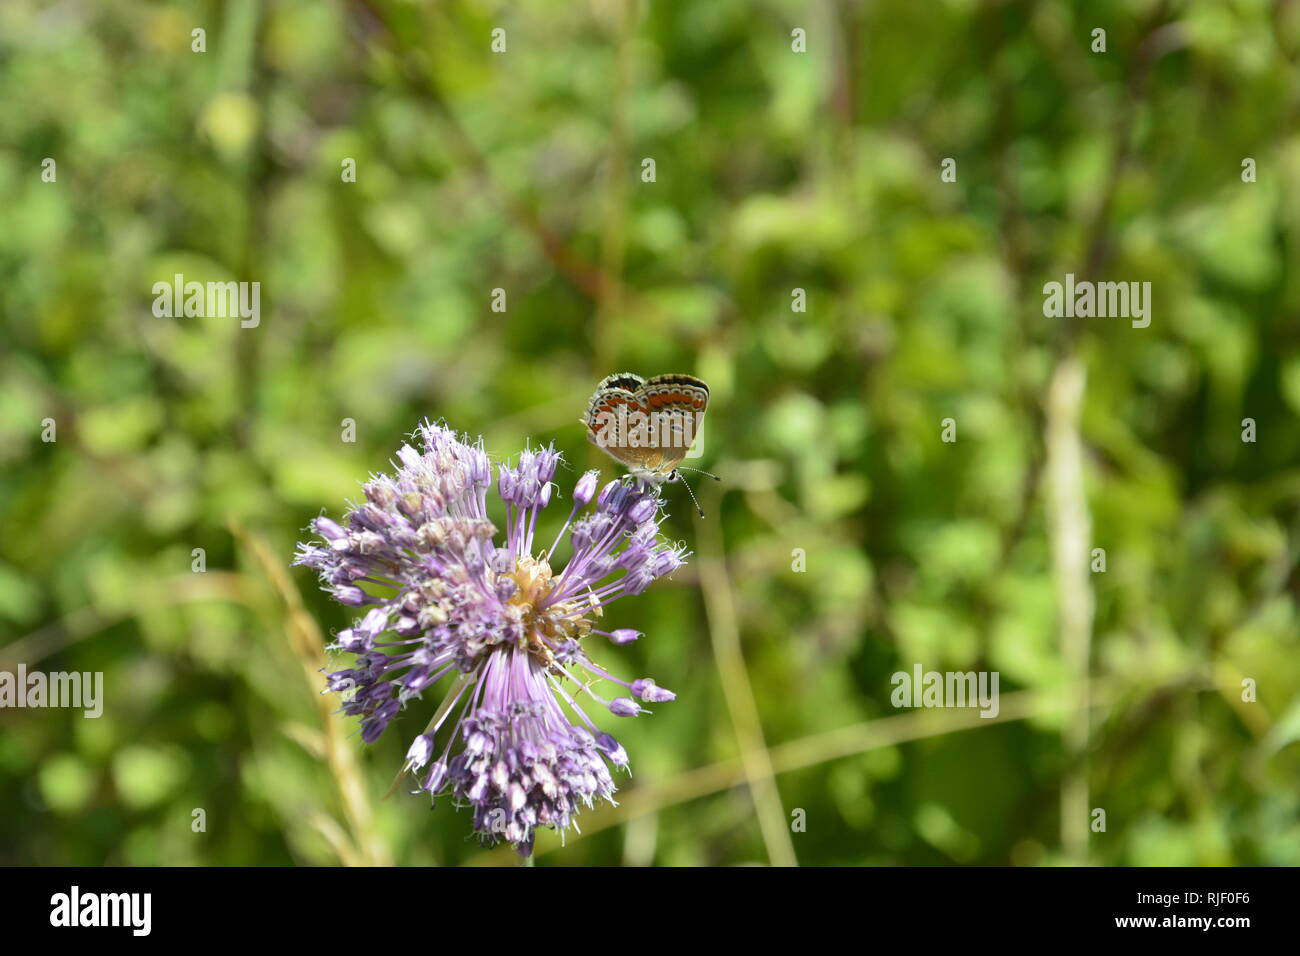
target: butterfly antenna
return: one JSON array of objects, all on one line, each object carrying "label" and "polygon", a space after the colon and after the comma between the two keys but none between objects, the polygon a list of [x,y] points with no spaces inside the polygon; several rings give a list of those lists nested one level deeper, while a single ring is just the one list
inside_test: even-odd
[{"label": "butterfly antenna", "polygon": [[717,481],[721,481],[720,477],[712,473],[698,469],[686,467],[678,466],[678,471],[689,471],[703,475]]},{"label": "butterfly antenna", "polygon": [[683,477],[679,476],[681,482],[686,488],[695,505],[700,518],[704,518],[705,514],[703,510],[700,506],[698,500],[695,495],[693,490]]}]

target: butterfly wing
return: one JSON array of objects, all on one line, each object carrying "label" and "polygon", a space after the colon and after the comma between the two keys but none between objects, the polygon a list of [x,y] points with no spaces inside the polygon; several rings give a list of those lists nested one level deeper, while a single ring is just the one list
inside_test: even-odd
[{"label": "butterfly wing", "polygon": [[618,389],[635,393],[647,380],[633,373],[624,372],[610,375],[601,381],[597,387],[597,392],[606,389]]},{"label": "butterfly wing", "polygon": [[709,399],[708,385],[696,377],[678,374],[660,375],[647,380],[631,373],[617,373],[602,380],[589,402],[584,420],[589,440],[637,475],[654,480],[666,478],[685,457],[693,443]]},{"label": "butterfly wing", "polygon": [[636,396],[647,410],[654,433],[651,451],[656,452],[652,466],[654,471],[667,476],[684,460],[696,438],[709,402],[709,390],[707,384],[692,375],[668,374],[653,377],[643,383]]},{"label": "butterfly wing", "polygon": [[635,463],[626,458],[626,452],[636,450],[628,447],[629,443],[625,434],[629,414],[646,411],[639,403],[637,395],[645,380],[636,374],[623,372],[608,376],[600,382],[589,401],[584,419],[589,440],[618,461],[630,466]]}]

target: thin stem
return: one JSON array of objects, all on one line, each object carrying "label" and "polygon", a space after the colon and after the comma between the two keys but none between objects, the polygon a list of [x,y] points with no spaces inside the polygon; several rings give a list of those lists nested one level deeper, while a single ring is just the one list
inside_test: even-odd
[{"label": "thin stem", "polygon": [[[770,862],[775,866],[798,866],[791,834],[774,777],[775,772],[766,745],[756,702],[743,657],[733,591],[728,572],[719,520],[707,521],[695,519],[700,541],[699,572],[711,639],[732,724],[742,752],[742,762]],[[715,502],[722,496],[715,493]]]},{"label": "thin stem", "polygon": [[1089,567],[1091,528],[1083,476],[1083,456],[1080,423],[1086,380],[1085,366],[1077,356],[1069,356],[1057,368],[1050,385],[1047,412],[1047,469],[1049,500],[1049,522],[1059,618],[1059,643],[1065,674],[1078,695],[1063,726],[1063,738],[1069,769],[1062,778],[1060,827],[1063,852],[1074,862],[1082,865],[1087,860],[1088,822],[1088,783],[1086,755],[1090,733],[1088,708],[1091,638],[1094,610]]}]

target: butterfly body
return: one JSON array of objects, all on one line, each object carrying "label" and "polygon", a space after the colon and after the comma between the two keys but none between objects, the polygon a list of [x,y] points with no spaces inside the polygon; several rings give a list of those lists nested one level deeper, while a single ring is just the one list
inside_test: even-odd
[{"label": "butterfly body", "polygon": [[589,402],[584,418],[589,440],[627,468],[630,475],[654,485],[678,480],[677,468],[687,455],[697,434],[709,401],[709,387],[700,379],[684,374],[659,375],[648,379],[626,372],[608,376],[598,385]]}]

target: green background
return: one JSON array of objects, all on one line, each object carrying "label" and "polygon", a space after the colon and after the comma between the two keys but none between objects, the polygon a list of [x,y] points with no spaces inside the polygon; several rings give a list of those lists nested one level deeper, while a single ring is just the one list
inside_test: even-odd
[{"label": "green background", "polygon": [[[597,662],[627,678],[651,675],[680,696],[645,719],[606,719],[632,757],[618,808],[583,815],[583,836],[540,838],[538,864],[1300,864],[1300,573],[1300,280],[1300,7],[1262,2],[655,2],[9,2],[0,19],[0,668],[104,671],[106,708],[98,721],[67,710],[0,710],[0,862],[30,864],[515,863],[469,840],[470,815],[402,792],[382,799],[423,714],[408,714],[369,748],[319,693],[323,643],[350,618],[288,561],[310,517],[339,512],[425,415],[484,438],[497,460],[552,439],[568,456],[560,491],[601,459],[576,423],[595,382],[612,371],[699,374],[714,395],[697,464],[724,477],[701,485],[704,522],[675,486],[667,532],[697,553],[673,579],[612,607],[611,621],[647,633],[636,646],[595,650]],[[1153,284],[1152,321],[1044,318],[1042,286],[1067,274]],[[891,674],[924,669],[998,671],[1001,715],[891,707]],[[180,272],[191,281],[260,281],[262,321],[153,316],[151,286]],[[1051,386],[1081,370],[1087,383],[1077,420]],[[1068,570],[1079,549],[1105,548],[1106,572]],[[1093,704],[1085,726],[1073,694],[1087,675]],[[1090,635],[1086,666],[1068,652],[1068,633]]]}]

